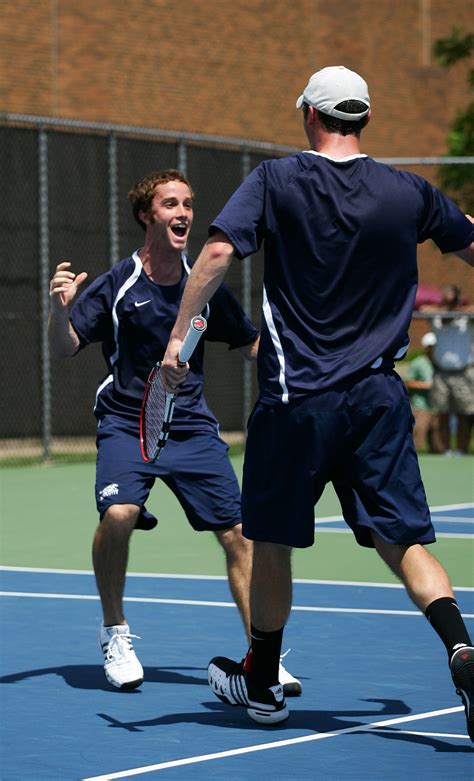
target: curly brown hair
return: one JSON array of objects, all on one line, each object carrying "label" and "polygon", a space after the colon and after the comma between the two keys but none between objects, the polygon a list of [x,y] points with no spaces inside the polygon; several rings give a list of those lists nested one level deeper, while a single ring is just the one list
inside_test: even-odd
[{"label": "curly brown hair", "polygon": [[178,181],[182,182],[188,186],[191,192],[191,196],[195,197],[192,188],[186,176],[180,171],[173,169],[152,172],[146,175],[134,185],[128,194],[128,198],[131,204],[134,218],[143,230],[147,228],[138,215],[142,211],[146,213],[150,211],[152,202],[155,195],[157,187],[172,181]]}]

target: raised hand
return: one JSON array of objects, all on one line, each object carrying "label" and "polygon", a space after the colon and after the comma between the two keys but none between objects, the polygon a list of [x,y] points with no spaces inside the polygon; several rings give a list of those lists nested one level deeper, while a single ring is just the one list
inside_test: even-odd
[{"label": "raised hand", "polygon": [[81,272],[76,275],[71,269],[71,262],[65,261],[58,264],[50,282],[50,301],[52,310],[58,312],[66,309],[75,296],[79,287],[85,280],[88,276],[86,272]]}]

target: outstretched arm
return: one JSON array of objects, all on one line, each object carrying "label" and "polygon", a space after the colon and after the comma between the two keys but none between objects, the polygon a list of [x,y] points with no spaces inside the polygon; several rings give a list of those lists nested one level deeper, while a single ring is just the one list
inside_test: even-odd
[{"label": "outstretched arm", "polygon": [[[470,242],[472,243],[462,250],[455,253],[456,255],[467,263],[472,267],[474,267],[474,242]],[[470,222],[474,224],[474,218],[470,215],[466,213],[466,217],[470,220]]]},{"label": "outstretched arm", "polygon": [[192,318],[201,313],[204,308],[223,280],[232,262],[234,248],[225,233],[218,231],[206,243],[192,269],[186,284],[177,319],[171,333],[167,349],[162,362],[165,378],[169,377],[168,372],[172,382],[177,380],[176,371],[181,372],[179,379],[183,379],[187,371],[186,369],[177,370],[179,350]]},{"label": "outstretched arm", "polygon": [[79,286],[87,278],[87,272],[82,272],[77,275],[70,270],[71,262],[62,262],[57,266],[50,283],[50,313],[48,326],[49,338],[51,349],[57,357],[68,357],[73,355],[79,347],[79,339],[69,319],[69,305],[75,296]]}]

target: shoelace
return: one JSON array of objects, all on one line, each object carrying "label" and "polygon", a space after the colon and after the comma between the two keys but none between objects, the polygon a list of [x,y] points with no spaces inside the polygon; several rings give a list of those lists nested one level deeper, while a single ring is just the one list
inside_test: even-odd
[{"label": "shoelace", "polygon": [[132,642],[132,638],[140,639],[139,636],[129,633],[123,633],[119,634],[117,633],[112,635],[109,641],[106,653],[106,658],[109,662],[118,656],[125,657],[133,650]]}]

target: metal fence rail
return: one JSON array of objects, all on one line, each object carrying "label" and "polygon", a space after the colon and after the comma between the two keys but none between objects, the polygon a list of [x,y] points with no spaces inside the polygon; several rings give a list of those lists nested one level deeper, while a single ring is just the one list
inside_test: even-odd
[{"label": "metal fence rail", "polygon": [[[70,259],[75,269],[88,271],[90,280],[141,245],[142,233],[131,217],[126,196],[131,185],[151,169],[178,167],[188,175],[197,194],[195,218],[189,253],[195,256],[207,237],[207,225],[247,174],[263,159],[296,152],[294,148],[253,140],[10,113],[0,115],[0,146],[5,185],[1,199],[1,266],[0,319],[6,336],[0,345],[4,365],[13,369],[6,373],[0,396],[5,413],[0,421],[0,442],[18,442],[18,453],[39,440],[44,460],[51,456],[52,444],[69,440],[82,443],[94,434],[94,421],[91,413],[96,387],[104,373],[101,352],[92,347],[69,363],[51,360],[47,336],[50,276],[59,260]],[[250,365],[219,346],[210,345],[206,359],[206,395],[224,431],[243,431],[256,391],[255,373]],[[260,322],[262,270],[261,256],[234,265],[226,280],[256,324]],[[474,157],[391,158],[379,159],[393,165],[436,167],[443,164],[474,164]],[[34,382],[20,383],[26,367]]]}]

